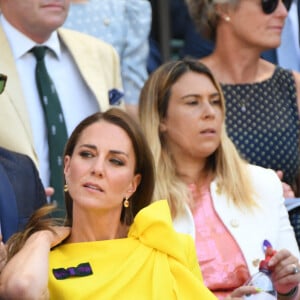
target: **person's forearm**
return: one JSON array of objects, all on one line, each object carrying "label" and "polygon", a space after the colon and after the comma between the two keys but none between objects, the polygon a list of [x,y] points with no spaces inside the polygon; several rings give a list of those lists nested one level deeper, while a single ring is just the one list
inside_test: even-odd
[{"label": "person's forearm", "polygon": [[51,241],[51,231],[41,231],[33,234],[26,242],[24,246],[7,264],[4,268],[0,276],[0,299],[32,299],[30,300],[39,299],[47,292],[48,279],[49,256]]}]

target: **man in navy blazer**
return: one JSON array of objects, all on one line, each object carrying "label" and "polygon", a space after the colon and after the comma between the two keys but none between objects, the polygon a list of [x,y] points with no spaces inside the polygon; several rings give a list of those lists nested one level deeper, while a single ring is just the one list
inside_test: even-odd
[{"label": "man in navy blazer", "polygon": [[23,154],[16,153],[0,147],[0,219],[2,238],[3,242],[6,242],[9,237],[16,232],[23,229],[31,214],[37,209],[47,203],[45,191],[38,174],[36,167],[30,158]]},{"label": "man in navy blazer", "polygon": [[[2,147],[0,147],[0,232],[0,236],[5,243],[9,237],[16,232],[23,229],[31,214],[37,209],[46,204],[46,194],[36,168],[32,160],[26,155],[13,152]],[[7,79],[6,75],[0,73],[0,95],[4,91]],[[5,250],[3,253],[2,242],[0,248],[0,267],[4,260],[5,262]]]}]

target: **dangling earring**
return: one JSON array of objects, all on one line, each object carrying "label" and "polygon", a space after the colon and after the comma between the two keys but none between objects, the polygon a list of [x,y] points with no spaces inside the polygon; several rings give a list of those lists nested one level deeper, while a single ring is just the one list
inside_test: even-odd
[{"label": "dangling earring", "polygon": [[66,183],[64,186],[64,192],[68,192],[68,185]]},{"label": "dangling earring", "polygon": [[126,208],[128,208],[130,204],[128,199],[125,197],[123,200],[123,206]]},{"label": "dangling earring", "polygon": [[228,16],[225,16],[224,19],[227,23],[228,22],[232,19]]}]

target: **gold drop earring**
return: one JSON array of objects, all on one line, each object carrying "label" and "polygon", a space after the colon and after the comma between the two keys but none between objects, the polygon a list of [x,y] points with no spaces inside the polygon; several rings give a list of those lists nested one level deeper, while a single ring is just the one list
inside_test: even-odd
[{"label": "gold drop earring", "polygon": [[128,199],[125,197],[124,196],[123,205],[125,208],[128,208],[130,204]]},{"label": "gold drop earring", "polygon": [[64,186],[64,192],[68,192],[68,185],[66,183]]}]

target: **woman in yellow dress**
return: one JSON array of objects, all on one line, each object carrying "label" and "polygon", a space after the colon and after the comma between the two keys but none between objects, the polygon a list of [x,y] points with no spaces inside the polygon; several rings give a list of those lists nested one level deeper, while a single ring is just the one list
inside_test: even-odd
[{"label": "woman in yellow dress", "polygon": [[168,205],[164,200],[151,204],[154,186],[154,170],[151,152],[137,124],[124,111],[112,109],[106,112],[94,114],[80,123],[74,131],[67,143],[64,156],[65,194],[67,212],[66,223],[69,227],[50,227],[52,221],[44,217],[48,207],[36,212],[24,231],[12,237],[8,244],[9,259],[0,276],[0,298],[7,299],[133,299],[183,299],[216,299],[204,285],[197,261],[193,240],[189,235],[176,233],[173,228]]}]

